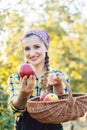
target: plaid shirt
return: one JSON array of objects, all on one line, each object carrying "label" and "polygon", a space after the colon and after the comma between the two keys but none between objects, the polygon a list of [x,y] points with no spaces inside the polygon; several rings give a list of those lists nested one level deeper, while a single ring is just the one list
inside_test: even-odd
[{"label": "plaid shirt", "polygon": [[[18,96],[20,83],[20,77],[18,73],[13,73],[15,74],[11,74],[8,79],[9,88],[10,92],[8,93],[10,93],[9,102],[9,106],[11,110],[12,110],[15,115],[16,113],[16,116],[18,116],[26,110],[21,110],[14,107],[13,102],[14,99]],[[41,87],[40,79],[39,81],[36,77],[35,82],[35,88],[33,92],[32,96],[40,96],[40,95],[43,91]],[[65,78],[67,83],[70,84],[69,76],[65,73],[59,70],[53,70],[50,72],[54,73],[58,73]],[[65,94],[67,92],[67,88],[66,88],[65,84],[63,84],[64,92]],[[50,91],[53,92],[53,89]]]}]

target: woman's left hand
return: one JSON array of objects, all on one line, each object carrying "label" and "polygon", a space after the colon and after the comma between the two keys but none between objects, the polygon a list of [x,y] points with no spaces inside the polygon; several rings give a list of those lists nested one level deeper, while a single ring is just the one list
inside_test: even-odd
[{"label": "woman's left hand", "polygon": [[50,73],[48,77],[48,85],[51,86],[56,86],[54,85],[60,86],[62,83],[62,76],[61,78],[60,74],[56,73]]}]

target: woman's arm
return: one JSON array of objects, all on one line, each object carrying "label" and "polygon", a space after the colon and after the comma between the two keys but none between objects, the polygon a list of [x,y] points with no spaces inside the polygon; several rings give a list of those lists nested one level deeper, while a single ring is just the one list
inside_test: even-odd
[{"label": "woman's arm", "polygon": [[66,89],[69,93],[69,91],[67,87],[68,84],[70,87],[70,80],[68,74],[63,72],[62,75],[62,77],[60,74],[56,73],[57,79],[57,83],[58,84],[54,85],[54,91],[58,96],[58,94],[62,94],[66,93]]},{"label": "woman's arm", "polygon": [[[66,84],[70,84],[69,76],[67,75],[67,73],[64,73],[64,72],[54,72],[49,75],[48,82],[49,82],[49,86],[53,86],[53,89],[55,94],[56,93],[57,95],[64,94],[66,89],[67,89]],[[66,84],[64,83],[65,80]],[[64,80],[64,81],[63,81]]]},{"label": "woman's arm", "polygon": [[26,107],[27,99],[32,92],[33,92],[34,80],[34,76],[30,76],[28,80],[26,76],[22,79],[20,80],[18,79],[18,75],[17,74],[15,75],[11,75],[9,78],[9,82],[10,92],[9,105],[12,110],[14,113],[23,111]]},{"label": "woman's arm", "polygon": [[62,83],[54,85],[54,93],[58,95],[63,94],[64,94],[63,87]]}]

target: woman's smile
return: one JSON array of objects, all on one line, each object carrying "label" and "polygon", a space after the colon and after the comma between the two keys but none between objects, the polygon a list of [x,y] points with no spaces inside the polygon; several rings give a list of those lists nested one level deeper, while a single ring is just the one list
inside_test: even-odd
[{"label": "woman's smile", "polygon": [[39,58],[37,57],[32,57],[30,59],[33,61],[35,61]]}]

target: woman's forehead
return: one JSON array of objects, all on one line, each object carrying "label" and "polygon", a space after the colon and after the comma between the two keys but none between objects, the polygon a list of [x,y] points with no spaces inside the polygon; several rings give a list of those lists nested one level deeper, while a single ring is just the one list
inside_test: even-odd
[{"label": "woman's forehead", "polygon": [[30,30],[24,34],[24,35],[21,39],[22,43],[24,38],[25,39],[27,37],[32,36],[30,35],[34,35],[38,36],[38,38],[42,40],[48,51],[50,39],[47,32],[45,30],[41,30],[37,29],[38,30]]},{"label": "woman's forehead", "polygon": [[30,46],[38,44],[39,45],[44,45],[43,41],[37,36],[36,35],[32,35],[32,36],[24,38],[23,41],[23,46],[28,45]]}]

